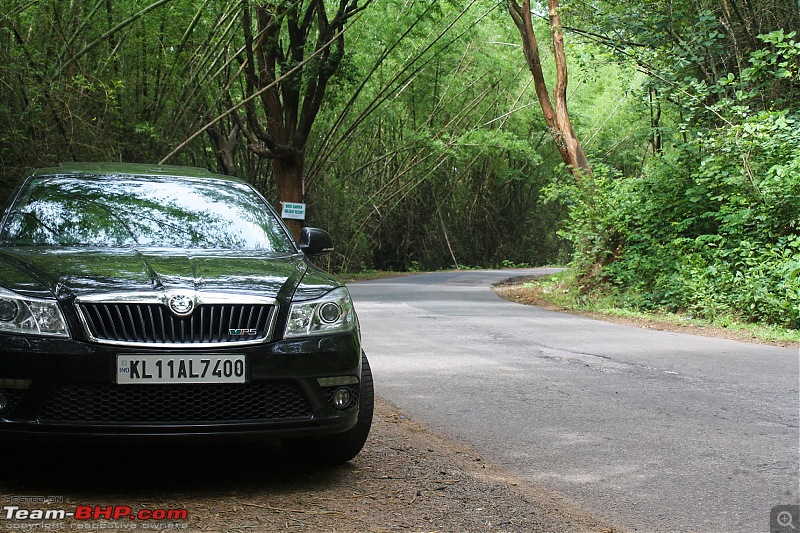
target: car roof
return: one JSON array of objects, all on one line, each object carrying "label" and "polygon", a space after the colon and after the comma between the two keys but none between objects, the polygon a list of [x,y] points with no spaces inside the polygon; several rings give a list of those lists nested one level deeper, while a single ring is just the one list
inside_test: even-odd
[{"label": "car roof", "polygon": [[34,170],[29,176],[78,175],[96,176],[101,175],[119,175],[173,177],[208,178],[244,183],[241,179],[211,172],[205,169],[197,167],[132,163],[92,162],[68,163],[60,163],[58,167],[43,168]]}]

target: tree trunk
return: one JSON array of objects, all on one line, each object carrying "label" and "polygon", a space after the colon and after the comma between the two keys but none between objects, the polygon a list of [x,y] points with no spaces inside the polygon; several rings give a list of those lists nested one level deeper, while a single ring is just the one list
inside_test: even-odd
[{"label": "tree trunk", "polygon": [[217,161],[222,173],[227,175],[234,176],[238,175],[236,165],[235,158],[238,145],[238,140],[240,129],[238,124],[234,123],[229,134],[225,136],[215,128],[209,128],[207,131],[215,150]]},{"label": "tree trunk", "polygon": [[[245,40],[244,54],[245,94],[249,97],[260,95],[245,107],[246,120],[241,122],[242,132],[248,141],[248,149],[258,156],[270,159],[279,202],[301,203],[304,196],[303,172],[304,168],[304,150],[314,122],[323,102],[328,83],[337,70],[344,57],[344,33],[347,22],[365,8],[372,0],[342,0],[329,4],[320,0],[299,0],[291,2],[258,1],[254,8],[245,0],[242,18]],[[302,221],[290,219],[285,221],[298,241]]]},{"label": "tree trunk", "polygon": [[533,29],[530,4],[530,0],[523,0],[521,7],[515,0],[507,0],[509,12],[521,35],[526,61],[533,76],[536,93],[542,109],[545,121],[550,130],[562,159],[578,180],[583,175],[591,175],[592,171],[580,142],[572,126],[567,107],[567,69],[562,26],[560,17],[558,0],[548,0],[549,17],[556,67],[556,85],[553,92],[554,106],[544,79],[537,41]]},{"label": "tree trunk", "polygon": [[[299,203],[303,202],[303,182],[304,156],[301,152],[290,156],[275,158],[271,160],[273,173],[276,183],[277,195],[281,202]],[[287,225],[298,242],[300,237],[300,232],[303,225],[302,220],[284,219]]]}]

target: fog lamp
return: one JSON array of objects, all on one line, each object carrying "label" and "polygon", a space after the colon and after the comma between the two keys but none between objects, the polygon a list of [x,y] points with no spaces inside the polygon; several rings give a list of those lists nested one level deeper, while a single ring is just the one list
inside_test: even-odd
[{"label": "fog lamp", "polygon": [[332,398],[333,400],[334,407],[338,409],[342,409],[346,408],[349,404],[351,399],[351,392],[346,388],[342,387],[335,390]]}]

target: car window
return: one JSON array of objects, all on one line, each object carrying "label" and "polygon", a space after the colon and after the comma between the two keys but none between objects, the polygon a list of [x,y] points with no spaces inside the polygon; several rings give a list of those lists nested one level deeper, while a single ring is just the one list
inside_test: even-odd
[{"label": "car window", "polygon": [[230,181],[163,177],[135,177],[127,176],[53,176],[32,178],[26,183],[9,211],[5,224],[0,233],[3,244],[15,246],[44,245],[67,246],[151,247],[233,249],[291,252],[296,251],[273,213],[256,193],[246,185]]}]

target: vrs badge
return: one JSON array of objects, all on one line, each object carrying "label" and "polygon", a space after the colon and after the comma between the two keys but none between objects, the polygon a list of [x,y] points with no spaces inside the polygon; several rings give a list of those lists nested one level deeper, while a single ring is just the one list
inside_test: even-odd
[{"label": "vrs badge", "polygon": [[257,335],[259,330],[255,329],[229,329],[229,335],[233,336],[248,335]]},{"label": "vrs badge", "polygon": [[178,316],[185,316],[190,315],[194,307],[194,301],[191,296],[184,294],[178,294],[169,298],[168,305],[171,311]]}]

